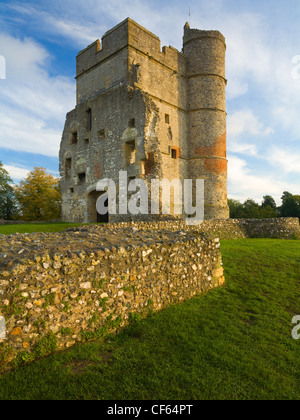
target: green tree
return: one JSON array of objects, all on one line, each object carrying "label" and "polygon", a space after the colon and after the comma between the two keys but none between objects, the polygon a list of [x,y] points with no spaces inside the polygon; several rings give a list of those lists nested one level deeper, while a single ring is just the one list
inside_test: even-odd
[{"label": "green tree", "polygon": [[268,206],[269,206],[275,210],[277,208],[276,203],[273,197],[269,195],[265,195],[263,198],[262,204],[261,207],[264,208]]},{"label": "green tree", "polygon": [[228,199],[228,204],[230,212],[230,218],[234,218],[232,219],[239,218],[244,218],[245,216],[243,205],[242,203],[237,200],[232,199]]},{"label": "green tree", "polygon": [[277,218],[278,216],[278,212],[276,211],[276,207],[275,209],[271,206],[270,205],[260,206],[260,218]]},{"label": "green tree", "polygon": [[244,202],[243,206],[246,219],[247,218],[261,218],[260,211],[260,207],[258,203],[257,203],[252,199],[248,199]]},{"label": "green tree", "polygon": [[35,167],[33,171],[30,172],[25,180],[21,181],[19,186],[15,189],[20,206],[21,218],[25,220],[45,220],[60,219],[60,214],[61,198],[59,186],[59,179],[54,177],[50,174],[46,173],[46,169],[44,168]]},{"label": "green tree", "polygon": [[15,191],[13,186],[13,182],[7,171],[4,168],[2,162],[0,162],[0,219],[10,220],[13,219],[16,209],[16,202]]},{"label": "green tree", "polygon": [[282,204],[280,208],[280,213],[282,217],[299,217],[300,219],[300,196],[298,195],[292,195],[292,194],[288,192],[284,192],[282,196]]}]

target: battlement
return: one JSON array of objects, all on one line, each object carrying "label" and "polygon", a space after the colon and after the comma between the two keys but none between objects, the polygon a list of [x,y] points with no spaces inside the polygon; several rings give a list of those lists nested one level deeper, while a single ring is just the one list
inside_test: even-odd
[{"label": "battlement", "polygon": [[207,30],[191,29],[188,22],[185,25],[184,30],[183,45],[184,45],[193,40],[201,38],[214,38],[218,39],[223,42],[226,46],[225,38],[222,34],[222,33],[216,30]]},{"label": "battlement", "polygon": [[101,41],[97,40],[78,53],[77,58],[77,78],[84,72],[89,70],[105,61],[109,58],[117,54],[126,48],[131,48],[142,53],[150,58],[160,62],[176,71],[184,72],[185,66],[185,58],[183,54],[173,47],[164,46],[161,50],[161,42],[158,36],[155,35],[131,19],[128,18],[108,31],[103,35]]}]

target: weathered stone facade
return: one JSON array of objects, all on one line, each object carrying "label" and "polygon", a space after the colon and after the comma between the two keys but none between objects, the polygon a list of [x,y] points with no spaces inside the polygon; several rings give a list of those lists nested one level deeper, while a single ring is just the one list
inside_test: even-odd
[{"label": "weathered stone facade", "polygon": [[[140,178],[150,183],[151,179],[205,179],[205,219],[225,219],[229,217],[227,202],[226,116],[225,101],[225,38],[217,31],[203,31],[189,28],[187,23],[184,28],[183,51],[179,52],[172,47],[161,47],[159,38],[130,19],[127,19],[103,35],[101,46],[98,40],[79,53],[77,57],[77,105],[67,116],[60,149],[60,165],[62,200],[62,217],[64,221],[89,222],[101,221],[96,210],[96,202],[100,194],[96,189],[97,182],[104,178],[112,179],[118,184],[119,170],[127,171],[129,179]],[[109,215],[109,221],[132,220],[130,215]],[[155,216],[143,216],[147,221]]]},{"label": "weathered stone facade", "polygon": [[206,238],[195,231],[176,230],[176,225],[173,231],[157,227],[116,225],[112,224],[84,226],[56,234],[52,233],[19,234],[8,236],[0,235],[1,248],[0,269],[0,316],[4,316],[6,323],[6,338],[0,341],[0,371],[34,359],[59,349],[70,347],[76,343],[103,336],[109,332],[127,324],[132,317],[141,317],[149,313],[200,294],[224,283],[219,238]]}]

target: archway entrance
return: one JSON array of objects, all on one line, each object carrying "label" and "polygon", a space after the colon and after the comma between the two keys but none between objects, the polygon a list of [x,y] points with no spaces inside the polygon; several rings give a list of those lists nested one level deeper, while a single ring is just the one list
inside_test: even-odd
[{"label": "archway entrance", "polygon": [[[109,216],[108,212],[104,215],[99,214],[97,211],[96,206],[97,199],[105,192],[93,191],[92,192],[88,194],[88,222],[91,223],[108,223],[109,221]],[[108,200],[105,201],[105,206],[108,206]]]}]

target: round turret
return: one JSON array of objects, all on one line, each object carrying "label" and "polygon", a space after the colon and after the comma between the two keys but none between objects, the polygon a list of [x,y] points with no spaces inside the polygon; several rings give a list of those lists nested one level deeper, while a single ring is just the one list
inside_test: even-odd
[{"label": "round turret", "polygon": [[189,171],[191,179],[205,179],[205,219],[225,219],[229,217],[229,211],[227,203],[227,170],[226,147],[226,116],[225,93],[226,82],[225,75],[225,55],[226,47],[224,35],[217,31],[208,31],[191,29],[187,23],[184,29],[183,52],[187,59],[188,94],[189,110]]}]

